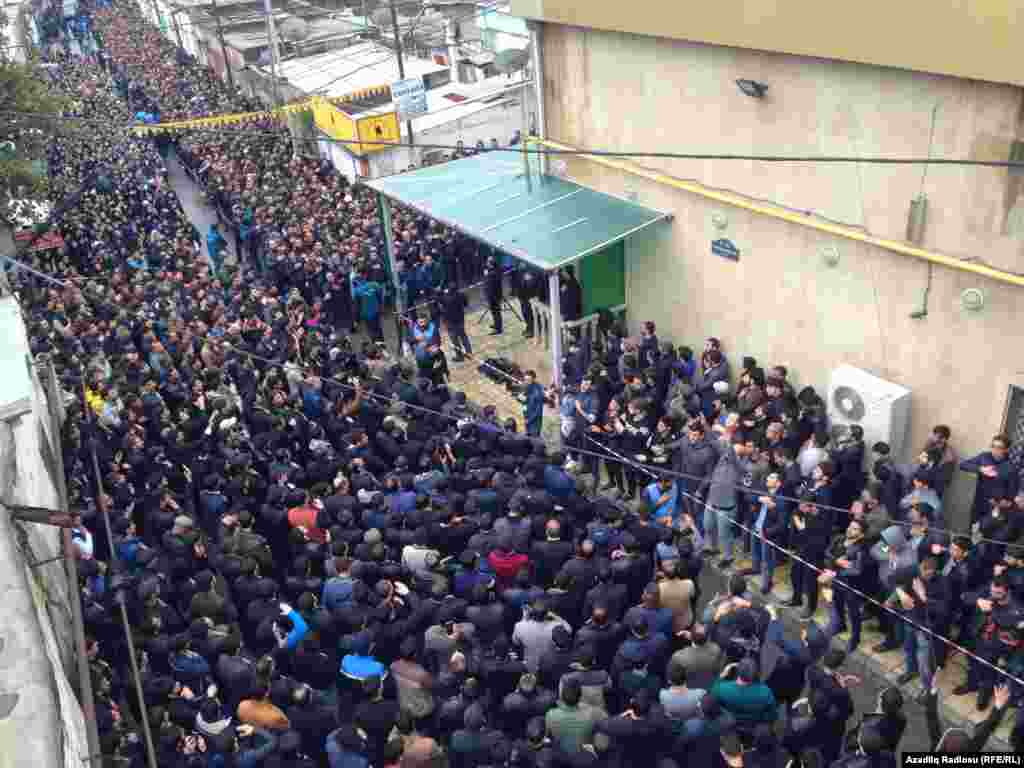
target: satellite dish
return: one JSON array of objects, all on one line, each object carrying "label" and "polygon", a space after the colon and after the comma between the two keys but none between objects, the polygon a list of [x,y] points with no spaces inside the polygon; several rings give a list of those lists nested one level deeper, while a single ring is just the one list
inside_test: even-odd
[{"label": "satellite dish", "polygon": [[522,49],[507,49],[499,52],[495,55],[493,64],[495,68],[499,73],[508,74],[522,70],[527,64],[530,57],[530,53],[528,48]]},{"label": "satellite dish", "polygon": [[863,400],[857,391],[850,387],[846,386],[838,386],[833,393],[833,405],[842,416],[852,421],[860,421],[865,416],[865,405]]},{"label": "satellite dish", "polygon": [[309,34],[309,25],[305,20],[295,17],[290,17],[283,22],[280,27],[280,33],[282,38],[289,42],[298,42],[306,39]]}]

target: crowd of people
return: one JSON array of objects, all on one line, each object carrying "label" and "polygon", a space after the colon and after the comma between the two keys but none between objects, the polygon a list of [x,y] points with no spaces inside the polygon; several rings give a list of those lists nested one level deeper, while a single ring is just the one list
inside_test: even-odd
[{"label": "crowd of people", "polygon": [[[501,333],[502,260],[408,210],[393,214],[401,279],[391,281],[374,196],[293,147],[285,127],[266,117],[244,129],[144,139],[123,128],[140,110],[171,119],[254,107],[146,24],[134,3],[117,0],[109,7],[79,6],[103,47],[98,56],[53,55],[49,82],[67,98],[67,128],[56,134],[49,156],[50,184],[66,246],[55,275],[21,270],[15,278],[35,352],[53,358],[66,390],[81,396],[66,423],[64,446],[70,499],[82,522],[75,530],[91,674],[103,753],[141,767],[148,724],[160,767],[289,766],[452,768],[724,764],[874,767],[893,766],[906,724],[900,685],[920,675],[935,750],[979,750],[1023,692],[1024,495],[1005,435],[994,438],[990,451],[960,462],[948,427],[938,426],[912,467],[897,466],[883,443],[867,447],[857,427],[836,438],[817,393],[791,387],[786,369],[744,357],[735,372],[717,339],[699,352],[659,341],[653,322],[634,340],[610,323],[568,348],[559,403],[561,448],[539,441],[543,387],[528,373],[523,430],[447,386],[442,328],[459,356],[472,352],[464,332],[465,288],[480,277]],[[855,714],[844,659],[856,649],[869,608],[887,633],[881,650],[903,649],[907,670],[870,713]],[[958,696],[971,692],[990,713],[974,733],[940,727],[933,673],[948,660],[950,636],[974,654]],[[169,182],[164,158],[172,150],[222,213],[229,237],[196,231]],[[422,311],[403,330],[417,350],[413,368],[382,348],[382,307],[394,281]],[[953,534],[943,498],[956,466],[979,475],[972,530]],[[793,590],[789,604],[807,609],[798,638],[788,632],[768,594],[788,561]],[[709,601],[701,593],[702,567],[716,553],[729,589]],[[511,290],[526,300],[543,292],[541,276],[521,269]],[[125,605],[145,706],[139,705],[120,605]],[[831,596],[831,621],[824,628],[812,620],[821,593]],[[567,278],[565,307],[579,315],[578,284]],[[1024,751],[1024,721],[1018,713],[1012,746]],[[740,549],[751,552],[752,569],[736,569]],[[848,630],[845,653],[832,641]]]}]

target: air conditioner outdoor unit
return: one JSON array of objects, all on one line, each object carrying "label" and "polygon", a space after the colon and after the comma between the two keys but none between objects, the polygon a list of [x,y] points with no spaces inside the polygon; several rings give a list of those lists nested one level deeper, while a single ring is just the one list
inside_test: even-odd
[{"label": "air conditioner outdoor unit", "polygon": [[828,414],[833,427],[846,427],[856,424],[863,428],[865,444],[867,448],[866,455],[870,456],[870,448],[874,443],[884,442],[890,445],[892,455],[898,462],[903,460],[903,450],[909,424],[911,391],[899,385],[884,380],[853,366],[842,365],[832,371],[828,393]]}]

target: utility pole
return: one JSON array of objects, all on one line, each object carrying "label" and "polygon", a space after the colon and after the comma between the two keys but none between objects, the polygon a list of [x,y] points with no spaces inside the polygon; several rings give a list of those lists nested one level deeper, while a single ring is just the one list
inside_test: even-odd
[{"label": "utility pole", "polygon": [[[62,526],[61,536],[62,546],[62,555],[72,612],[73,633],[77,649],[77,663],[79,679],[79,697],[86,723],[87,740],[90,755],[88,764],[97,768],[102,765],[87,647],[85,636],[78,567],[70,528]],[[36,360],[37,370],[41,381],[47,388],[47,404],[52,436],[57,440],[61,434],[60,399],[63,393],[53,364],[47,355],[39,355]],[[60,518],[68,518],[73,525],[81,525],[80,517],[70,511],[66,477],[62,451],[57,448],[54,452],[57,468],[55,473],[59,502],[59,514],[47,516],[59,524],[65,522]]]},{"label": "utility pole", "polygon": [[171,13],[172,19],[179,48],[185,50],[179,22],[178,15],[184,9],[176,8]]},{"label": "utility pole", "polygon": [[[389,6],[396,49],[396,55],[399,79],[404,80],[405,76],[403,48],[403,43],[399,28],[397,11],[394,0],[390,0]],[[409,145],[414,144],[414,134],[411,120],[406,120],[406,127]]]},{"label": "utility pole", "polygon": [[280,106],[281,102],[278,74],[279,62],[279,56],[275,22],[273,17],[272,0],[264,0],[265,14],[266,14],[268,39],[271,55],[274,102],[275,107]]},{"label": "utility pole", "polygon": [[217,5],[216,0],[211,0],[211,2],[217,30],[217,35],[221,46],[221,50],[224,61],[227,78],[230,88],[234,91],[234,86],[233,75],[230,62],[225,43],[224,38],[221,19],[217,11]]}]

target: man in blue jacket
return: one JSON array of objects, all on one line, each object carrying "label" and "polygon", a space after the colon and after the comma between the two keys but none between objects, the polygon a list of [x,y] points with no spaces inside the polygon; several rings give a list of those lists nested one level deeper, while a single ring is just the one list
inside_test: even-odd
[{"label": "man in blue jacket", "polygon": [[280,607],[281,616],[273,623],[273,631],[280,648],[295,649],[308,632],[309,628],[302,616],[288,604],[281,602]]},{"label": "man in blue jacket", "polygon": [[382,341],[384,337],[379,314],[382,289],[379,283],[361,276],[353,282],[353,294],[355,298],[361,299],[360,304],[362,318],[366,324],[372,338],[377,341]]},{"label": "man in blue jacket", "polygon": [[972,523],[977,522],[988,514],[990,507],[990,500],[998,492],[1004,492],[1012,496],[1016,493],[1015,475],[1009,456],[1010,440],[1007,435],[1000,434],[993,437],[989,451],[983,452],[972,458],[961,462],[960,469],[966,472],[977,473],[978,479],[972,510]]},{"label": "man in blue jacket", "polygon": [[219,274],[222,270],[223,264],[223,252],[226,246],[226,240],[218,229],[218,224],[215,220],[210,225],[207,235],[207,245],[210,262],[214,272]]},{"label": "man in blue jacket", "polygon": [[526,389],[524,396],[524,417],[526,434],[532,437],[540,437],[542,429],[544,400],[544,389],[537,381],[536,371],[530,370],[525,373]]}]

